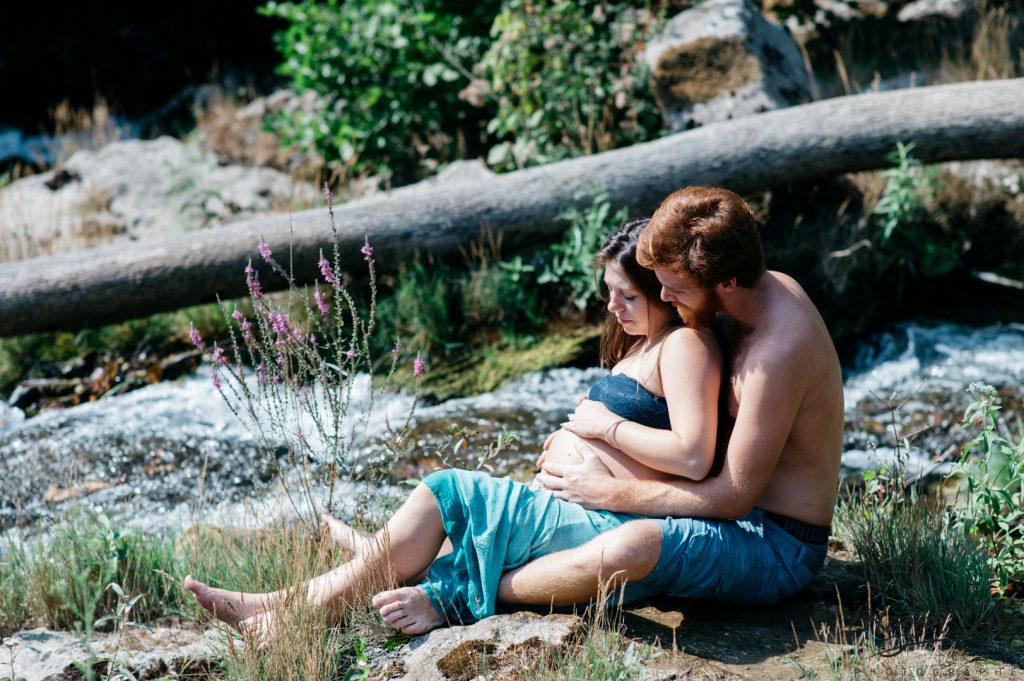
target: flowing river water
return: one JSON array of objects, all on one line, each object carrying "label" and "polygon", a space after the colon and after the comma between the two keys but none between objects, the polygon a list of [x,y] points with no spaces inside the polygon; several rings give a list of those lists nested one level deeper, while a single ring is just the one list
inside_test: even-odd
[{"label": "flowing river water", "polygon": [[[209,383],[209,370],[195,375],[66,409],[47,411],[27,420],[0,402],[0,529],[32,533],[60,515],[68,504],[83,504],[106,511],[121,522],[155,528],[204,521],[230,523],[287,513],[289,505],[276,481],[278,462],[273,455],[264,453]],[[847,425],[842,470],[849,481],[896,456],[893,422],[899,425],[899,439],[913,432],[912,447],[903,452],[909,472],[942,473],[949,465],[933,466],[933,459],[955,460],[966,435],[959,421],[970,398],[965,389],[973,382],[989,383],[999,390],[1009,422],[1024,418],[1020,387],[1024,381],[1024,325],[969,327],[950,324],[927,325],[908,322],[863,341],[844,368]],[[553,369],[530,374],[490,393],[415,409],[415,443],[409,456],[397,462],[393,479],[423,476],[435,462],[434,452],[451,423],[467,429],[467,444],[460,451],[473,459],[502,431],[516,433],[513,442],[491,461],[494,472],[529,478],[544,439],[574,407],[576,398],[604,373],[601,369]],[[413,403],[408,395],[388,395],[378,399],[367,421],[367,433],[384,433],[389,425],[403,420]],[[348,486],[339,494],[352,513],[357,486]]]}]

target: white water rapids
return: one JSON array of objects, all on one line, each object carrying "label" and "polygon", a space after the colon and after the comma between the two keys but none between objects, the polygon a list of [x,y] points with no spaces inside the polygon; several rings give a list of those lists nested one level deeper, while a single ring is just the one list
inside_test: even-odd
[{"label": "white water rapids", "polygon": [[[202,494],[223,521],[258,512],[274,513],[288,504],[272,492],[276,466],[273,458],[258,451],[258,445],[211,386],[208,368],[175,383],[162,383],[67,409],[47,411],[29,420],[0,404],[0,528],[33,525],[62,506],[52,498],[62,490],[80,490],[90,482],[95,488],[75,499],[133,522],[162,526],[190,522],[197,495]],[[920,430],[906,464],[913,473],[963,440],[959,420],[969,399],[965,388],[974,381],[996,385],[1010,415],[1022,413],[1020,387],[1024,381],[1024,325],[972,328],[950,324],[901,324],[860,344],[858,356],[845,370],[847,433],[843,464],[847,476],[877,466],[894,454],[890,404],[899,404],[895,420],[906,430]],[[480,447],[502,428],[519,434],[498,471],[529,469],[545,437],[573,408],[577,398],[603,373],[601,369],[553,369],[524,376],[490,393],[416,409],[418,451],[431,452],[448,424],[455,423],[481,433],[472,443]],[[383,395],[366,417],[365,431],[372,436],[403,420],[413,402],[409,395]],[[364,377],[357,388],[356,402],[364,400],[369,381]],[[352,503],[354,492],[342,495]]]}]

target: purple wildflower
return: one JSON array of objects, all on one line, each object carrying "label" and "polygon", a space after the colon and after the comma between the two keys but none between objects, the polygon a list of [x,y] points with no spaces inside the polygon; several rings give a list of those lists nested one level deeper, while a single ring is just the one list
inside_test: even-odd
[{"label": "purple wildflower", "polygon": [[414,377],[418,377],[422,376],[425,372],[426,367],[426,363],[421,357],[417,356],[413,361],[413,373]]},{"label": "purple wildflower", "polygon": [[337,278],[333,271],[330,263],[322,255],[318,263],[321,274],[325,281],[333,286],[337,286]]},{"label": "purple wildflower", "polygon": [[372,258],[373,254],[373,248],[369,244],[365,244],[360,250],[364,257],[364,261],[370,262]]},{"label": "purple wildflower", "polygon": [[237,321],[241,320],[243,317],[243,315],[241,311],[237,309],[235,309],[232,314],[232,317]]},{"label": "purple wildflower", "polygon": [[310,334],[309,340],[310,342],[311,347],[315,350],[318,346],[317,338],[316,338],[315,334]]},{"label": "purple wildflower", "polygon": [[190,340],[195,347],[200,350],[204,350],[205,346],[203,340],[199,331],[195,327],[190,325],[190,330],[189,334]]},{"label": "purple wildflower", "polygon": [[320,312],[323,317],[327,317],[329,313],[329,309],[324,300],[319,290],[317,288],[314,292],[314,299],[317,306]]},{"label": "purple wildflower", "polygon": [[304,330],[300,325],[296,325],[292,331],[292,337],[296,343],[300,344],[304,343],[305,339],[305,334]]},{"label": "purple wildflower", "polygon": [[304,404],[308,404],[310,390],[309,386],[302,386],[299,391],[299,395],[300,399]]},{"label": "purple wildflower", "polygon": [[228,364],[226,360],[224,350],[220,347],[215,344],[214,348],[212,352],[212,359],[215,364],[224,365]]},{"label": "purple wildflower", "polygon": [[247,344],[251,344],[254,343],[254,337],[252,331],[252,323],[248,320],[244,320],[241,324],[241,328],[243,337]]},{"label": "purple wildflower", "polygon": [[248,264],[244,271],[246,275],[246,281],[250,294],[253,299],[260,300],[263,296],[262,288],[255,274],[251,264]]},{"label": "purple wildflower", "polygon": [[329,385],[330,378],[329,377],[326,373],[322,373],[320,377],[320,381],[325,385]]},{"label": "purple wildflower", "polygon": [[353,349],[349,349],[346,353],[346,357],[349,359],[353,359],[356,355],[356,351]]},{"label": "purple wildflower", "polygon": [[325,199],[330,206],[333,200],[333,193],[329,187],[325,182],[323,192]]},{"label": "purple wildflower", "polygon": [[259,253],[265,262],[269,263],[271,259],[272,252],[269,246],[265,241],[261,239],[258,246]]},{"label": "purple wildflower", "polygon": [[268,379],[267,372],[267,368],[265,364],[261,362],[256,368],[258,379],[260,384],[266,384]]},{"label": "purple wildflower", "polygon": [[279,336],[288,336],[291,330],[288,316],[281,312],[273,311],[268,314],[273,329]]},{"label": "purple wildflower", "polygon": [[215,389],[220,390],[222,385],[216,365],[211,369],[211,377],[212,383]]}]

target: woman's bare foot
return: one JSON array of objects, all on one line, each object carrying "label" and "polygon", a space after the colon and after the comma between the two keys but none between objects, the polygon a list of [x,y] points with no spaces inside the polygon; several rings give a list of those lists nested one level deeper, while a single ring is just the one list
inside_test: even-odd
[{"label": "woman's bare foot", "polygon": [[426,633],[447,623],[429,601],[423,589],[419,587],[402,587],[397,589],[381,592],[372,599],[373,606],[378,608],[381,615],[390,626],[404,633],[415,635]]},{"label": "woman's bare foot", "polygon": [[375,540],[375,534],[359,531],[324,511],[320,517],[328,527],[332,540],[341,547],[358,556],[361,552]]},{"label": "woman's bare foot", "polygon": [[184,587],[193,592],[198,603],[206,610],[222,621],[239,630],[239,621],[247,620],[270,609],[273,604],[264,594],[255,594],[233,591],[228,591],[211,587],[194,579],[190,574],[184,581]]}]

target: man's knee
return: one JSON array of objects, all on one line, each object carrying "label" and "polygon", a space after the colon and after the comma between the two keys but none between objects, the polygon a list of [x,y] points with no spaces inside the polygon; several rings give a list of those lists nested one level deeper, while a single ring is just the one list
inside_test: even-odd
[{"label": "man's knee", "polygon": [[660,557],[662,538],[661,528],[657,521],[649,520],[641,520],[629,522],[595,539],[593,549],[597,555],[592,557],[600,561],[602,572],[608,578],[626,579],[633,581],[644,578],[654,570]]}]

